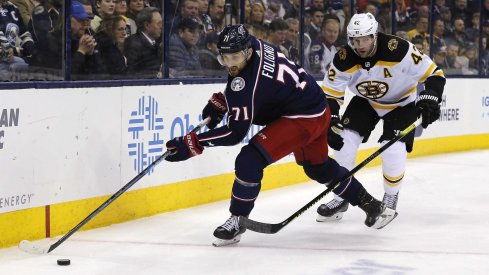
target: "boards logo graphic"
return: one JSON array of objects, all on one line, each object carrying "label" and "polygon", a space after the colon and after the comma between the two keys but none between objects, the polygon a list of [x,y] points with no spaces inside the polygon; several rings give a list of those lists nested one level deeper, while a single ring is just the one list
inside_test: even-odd
[{"label": "boards logo graphic", "polygon": [[[128,154],[133,160],[133,168],[138,174],[152,163],[157,158],[162,155],[164,144],[161,131],[164,129],[163,121],[163,117],[158,116],[158,102],[151,96],[144,96],[140,98],[139,97],[137,110],[131,112],[128,129],[132,139],[132,142],[128,143]],[[149,176],[154,170],[154,166],[148,173]]]},{"label": "boards logo graphic", "polygon": [[485,118],[489,118],[489,96],[483,96],[482,99],[482,117]]},{"label": "boards logo graphic", "polygon": [[6,131],[1,128],[15,127],[18,126],[19,122],[19,117],[20,109],[18,108],[13,108],[11,109],[4,109],[0,110],[0,150],[4,148],[5,146],[4,142],[5,144]]}]

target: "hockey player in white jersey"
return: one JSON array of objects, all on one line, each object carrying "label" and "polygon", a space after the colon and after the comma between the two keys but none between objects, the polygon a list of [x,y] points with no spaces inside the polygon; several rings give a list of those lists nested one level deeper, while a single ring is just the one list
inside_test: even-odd
[{"label": "hockey player in white jersey", "polygon": [[[329,146],[334,149],[334,156],[338,163],[350,170],[354,167],[358,148],[362,142],[366,142],[379,120],[383,119],[383,132],[379,140],[382,146],[415,121],[418,116],[422,114],[422,125],[424,129],[440,117],[440,107],[445,81],[444,74],[429,57],[422,53],[411,43],[398,37],[378,32],[378,23],[371,13],[354,14],[347,28],[348,46],[339,49],[330,65],[324,78],[322,87],[332,111],[332,119],[328,134]],[[407,154],[413,150],[414,130],[381,154],[384,190],[383,202],[388,207],[396,211],[399,192],[404,177]],[[337,196],[333,200],[319,206],[317,221],[321,222],[341,219],[349,204]],[[340,105],[343,103],[346,87],[355,94],[340,119],[339,113]],[[416,88],[418,83],[424,83],[424,89],[417,98]]]}]

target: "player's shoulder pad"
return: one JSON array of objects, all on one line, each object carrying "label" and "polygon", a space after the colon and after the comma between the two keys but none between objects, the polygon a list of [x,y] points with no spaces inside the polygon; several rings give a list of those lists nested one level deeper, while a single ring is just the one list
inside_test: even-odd
[{"label": "player's shoulder pad", "polygon": [[391,62],[399,62],[408,54],[410,46],[409,42],[399,37],[392,35],[382,33],[378,33],[378,38],[377,43],[379,58],[381,60]]},{"label": "player's shoulder pad", "polygon": [[361,61],[357,54],[354,52],[352,48],[346,45],[345,45],[338,48],[332,62],[335,67],[340,71],[345,72],[359,64],[360,64]]}]

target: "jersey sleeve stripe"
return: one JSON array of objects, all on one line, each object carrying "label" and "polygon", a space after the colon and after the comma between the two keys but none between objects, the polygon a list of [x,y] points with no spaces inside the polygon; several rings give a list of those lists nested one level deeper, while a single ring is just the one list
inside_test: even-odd
[{"label": "jersey sleeve stripe", "polygon": [[358,64],[345,71],[343,72],[348,73],[352,73],[362,68],[360,64],[359,66]]},{"label": "jersey sleeve stripe", "polygon": [[425,81],[428,76],[432,74],[436,67],[436,64],[434,63],[432,63],[429,67],[425,72],[425,73],[420,79],[418,82],[420,82],[420,83]]},{"label": "jersey sleeve stripe", "polygon": [[441,69],[437,71],[433,74],[435,75],[443,77],[445,76],[443,70],[442,71]]},{"label": "jersey sleeve stripe", "polygon": [[344,101],[344,100],[343,96],[342,98],[339,98],[331,96],[326,95],[327,100],[328,99],[332,99],[337,101],[339,105],[343,105]]},{"label": "jersey sleeve stripe", "polygon": [[376,65],[390,67],[394,66],[400,63],[401,62],[396,62],[382,61],[378,61],[376,64]]},{"label": "jersey sleeve stripe", "polygon": [[228,136],[233,132],[229,131],[225,133],[224,134],[212,136],[205,138],[200,138],[200,141],[209,141]]},{"label": "jersey sleeve stripe", "polygon": [[401,95],[400,100],[401,100],[407,96],[408,96],[413,93],[416,92],[417,87],[415,86],[411,88],[408,91]]},{"label": "jersey sleeve stripe", "polygon": [[343,92],[332,89],[323,85],[321,87],[324,92],[328,95],[330,95],[334,97],[344,97],[345,93],[343,90]]},{"label": "jersey sleeve stripe", "polygon": [[373,102],[369,100],[369,104],[375,109],[388,110],[392,110],[400,106],[398,105],[400,104],[385,105],[387,104],[380,104]]}]

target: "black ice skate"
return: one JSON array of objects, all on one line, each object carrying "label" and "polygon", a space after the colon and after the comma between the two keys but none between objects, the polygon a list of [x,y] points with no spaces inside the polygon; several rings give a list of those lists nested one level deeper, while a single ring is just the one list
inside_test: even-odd
[{"label": "black ice skate", "polygon": [[360,198],[360,202],[359,206],[367,215],[365,222],[365,225],[378,229],[380,229],[384,227],[388,224],[397,216],[397,212],[395,210],[388,208],[382,203],[374,198],[368,193],[363,189],[359,193]]},{"label": "black ice skate", "polygon": [[247,229],[239,225],[238,216],[232,215],[223,225],[217,227],[213,234],[217,239],[213,242],[213,246],[220,247],[218,246],[223,246],[236,243],[240,241],[241,236],[242,232],[243,234]]},{"label": "black ice skate", "polygon": [[342,219],[343,215],[343,213],[347,211],[349,203],[345,200],[340,201],[335,198],[329,202],[325,204],[321,204],[318,208],[317,211],[318,215],[316,219],[316,221],[321,222],[330,221],[334,221]]},{"label": "black ice skate", "polygon": [[391,209],[396,210],[398,198],[398,194],[400,193],[396,193],[395,195],[392,195],[385,193],[384,192],[383,203],[386,207]]}]

